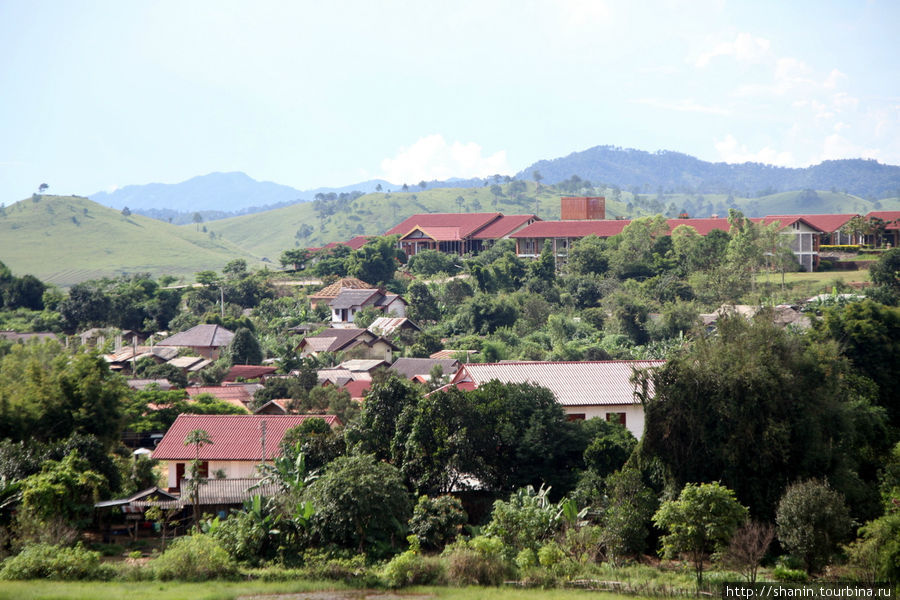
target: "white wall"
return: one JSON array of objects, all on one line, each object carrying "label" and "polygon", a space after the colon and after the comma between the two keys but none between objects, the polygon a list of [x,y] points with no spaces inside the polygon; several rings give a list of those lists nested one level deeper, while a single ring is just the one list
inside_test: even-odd
[{"label": "white wall", "polygon": [[572,414],[584,414],[586,419],[596,418],[606,419],[607,413],[626,413],[626,427],[638,440],[642,436],[644,425],[644,416],[643,405],[639,404],[628,404],[626,405],[596,405],[574,406],[563,406],[564,411],[567,415]]}]

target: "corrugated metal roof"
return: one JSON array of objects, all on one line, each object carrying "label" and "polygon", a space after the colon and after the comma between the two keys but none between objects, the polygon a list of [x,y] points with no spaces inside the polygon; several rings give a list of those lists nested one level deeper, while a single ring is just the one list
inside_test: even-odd
[{"label": "corrugated metal roof", "polygon": [[[269,482],[263,483],[262,478],[225,478],[221,479],[205,478],[198,489],[198,505],[218,505],[241,504],[255,495],[270,497],[277,495],[280,490],[276,483]],[[172,500],[163,500],[155,501],[139,500],[131,502],[131,505],[137,508],[147,508],[156,506],[167,509],[184,507],[193,505],[193,498],[191,494],[182,494],[179,498]]]},{"label": "corrugated metal roof", "polygon": [[253,461],[262,459],[261,430],[261,422],[266,421],[266,456],[270,458],[280,453],[279,445],[286,431],[298,425],[308,418],[322,418],[332,426],[340,422],[335,415],[195,415],[183,414],[178,416],[154,451],[152,457],[159,460],[194,460],[196,453],[194,446],[185,446],[184,442],[190,432],[199,429],[205,430],[213,443],[202,447],[200,453],[200,460],[242,460]]},{"label": "corrugated metal roof", "polygon": [[399,329],[406,328],[414,329],[421,332],[421,328],[408,318],[404,317],[378,317],[369,326],[368,330],[380,335],[391,335]]},{"label": "corrugated metal roof", "polygon": [[216,324],[200,324],[186,331],[175,334],[159,342],[159,346],[194,347],[218,347],[227,346],[234,337],[234,333]]},{"label": "corrugated metal roof", "polygon": [[369,372],[382,366],[386,366],[390,365],[386,361],[378,359],[351,359],[341,363],[338,368],[342,368],[352,372]]},{"label": "corrugated metal roof", "polygon": [[436,365],[440,365],[443,370],[444,375],[448,376],[454,374],[458,371],[460,364],[458,360],[454,359],[411,358],[399,358],[391,365],[390,369],[397,372],[407,379],[411,379],[417,375],[429,375],[432,368]]},{"label": "corrugated metal roof", "polygon": [[223,381],[234,381],[238,378],[249,379],[256,379],[266,375],[270,375],[276,373],[277,367],[266,366],[262,365],[233,365]]},{"label": "corrugated metal roof", "polygon": [[478,386],[494,379],[504,383],[530,383],[550,389],[560,404],[566,406],[638,404],[635,394],[636,388],[631,381],[634,370],[661,366],[665,360],[624,361],[551,362],[527,362],[470,364],[462,365],[454,378],[453,383],[470,381]]},{"label": "corrugated metal roof", "polygon": [[376,299],[373,296],[382,295],[379,289],[367,289],[343,288],[330,304],[333,309],[349,309],[355,307],[361,307],[369,303],[374,303]]}]

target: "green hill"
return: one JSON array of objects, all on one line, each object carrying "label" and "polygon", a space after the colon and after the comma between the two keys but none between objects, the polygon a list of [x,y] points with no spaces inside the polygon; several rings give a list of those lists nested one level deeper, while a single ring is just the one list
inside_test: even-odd
[{"label": "green hill", "polygon": [[138,215],[123,216],[119,211],[102,206],[86,198],[36,195],[0,210],[0,258],[16,275],[32,274],[45,281],[67,286],[84,280],[126,273],[147,272],[157,276],[163,274],[192,277],[195,272],[207,269],[219,269],[234,258],[244,258],[253,266],[259,265],[258,258],[230,242],[197,230],[193,227],[183,228]]}]

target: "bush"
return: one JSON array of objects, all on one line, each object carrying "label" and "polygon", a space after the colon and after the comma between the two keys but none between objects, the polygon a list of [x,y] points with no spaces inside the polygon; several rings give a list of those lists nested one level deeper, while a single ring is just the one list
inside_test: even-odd
[{"label": "bush", "polygon": [[512,575],[512,569],[500,553],[487,555],[468,545],[459,545],[448,549],[445,553],[448,563],[448,580],[451,584],[463,586],[472,585],[495,586],[500,585],[504,580]]},{"label": "bush", "polygon": [[557,506],[549,502],[548,496],[550,488],[543,487],[537,492],[530,486],[515,491],[507,501],[498,500],[494,504],[491,519],[485,530],[487,534],[499,538],[513,553],[525,548],[537,550],[543,542],[551,538],[558,529],[559,523],[557,516],[558,510]]},{"label": "bush", "polygon": [[397,588],[415,585],[433,585],[443,583],[445,576],[445,566],[438,557],[425,557],[413,550],[409,550],[396,556],[384,567],[382,576],[386,584],[392,588]]},{"label": "bush", "polygon": [[202,581],[220,578],[226,579],[235,577],[238,573],[238,567],[218,541],[209,535],[196,534],[175,540],[165,552],[151,563],[156,577],[161,580]]},{"label": "bush", "polygon": [[818,572],[825,566],[837,550],[840,543],[846,540],[851,528],[851,522],[846,504],[842,495],[832,489],[826,484],[816,480],[810,480],[790,485],[781,498],[776,512],[777,536],[779,540],[788,551],[802,561],[807,571]]},{"label": "bush", "polygon": [[441,550],[448,544],[454,541],[467,520],[467,516],[462,504],[458,499],[448,495],[432,499],[427,496],[421,496],[416,504],[409,525],[410,532],[416,536],[424,549]]},{"label": "bush", "polygon": [[305,571],[309,579],[319,580],[340,581],[350,585],[361,587],[375,587],[380,583],[378,577],[367,566],[367,558],[363,553],[344,558],[331,556],[318,550],[311,550],[304,553]]},{"label": "bush", "polygon": [[807,573],[801,569],[792,569],[783,565],[777,565],[773,571],[773,576],[777,581],[785,583],[805,583],[808,579]]},{"label": "bush", "polygon": [[52,579],[57,580],[109,580],[115,575],[114,568],[100,563],[100,553],[87,550],[79,544],[74,547],[66,547],[40,543],[27,546],[17,555],[6,559],[0,572],[0,580]]}]

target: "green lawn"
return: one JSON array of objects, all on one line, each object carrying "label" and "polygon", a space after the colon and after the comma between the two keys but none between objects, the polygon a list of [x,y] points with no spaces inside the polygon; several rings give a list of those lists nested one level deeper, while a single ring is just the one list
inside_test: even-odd
[{"label": "green lawn", "polygon": [[[526,590],[506,587],[502,588],[413,588],[394,592],[350,589],[337,584],[302,581],[286,582],[218,582],[196,583],[134,582],[69,582],[29,581],[0,583],[0,599],[31,600],[123,600],[228,600],[240,598],[259,600],[266,596],[292,594],[292,596],[280,596],[279,600],[331,600],[396,599],[406,597],[413,599],[433,598],[443,600],[508,600],[519,599],[566,600],[590,597],[605,600],[625,600],[626,596],[609,593],[588,592],[576,590]],[[627,596],[632,600],[636,596]]]}]

